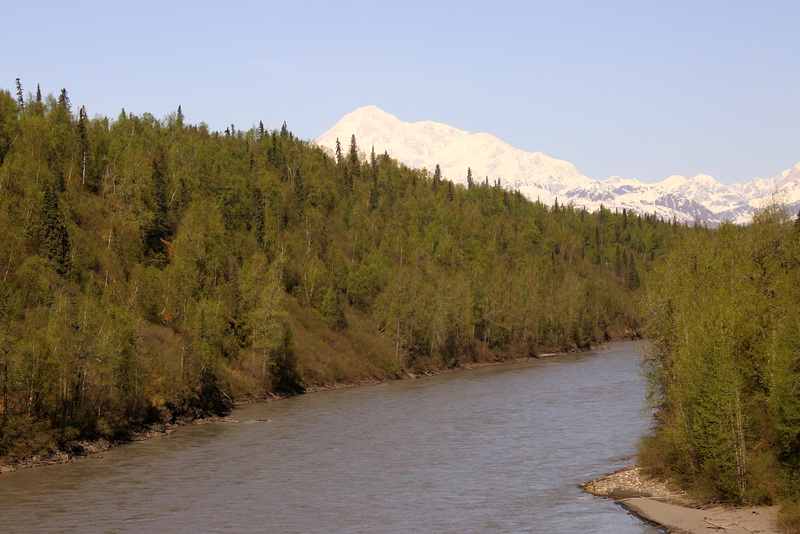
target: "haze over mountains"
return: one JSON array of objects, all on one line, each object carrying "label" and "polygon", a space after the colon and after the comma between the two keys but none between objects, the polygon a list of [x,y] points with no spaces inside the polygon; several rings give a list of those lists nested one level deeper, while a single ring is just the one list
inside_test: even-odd
[{"label": "haze over mountains", "polygon": [[549,204],[570,204],[592,211],[599,209],[601,205],[611,209],[629,209],[641,214],[655,214],[665,219],[691,223],[698,219],[713,227],[726,220],[741,224],[749,222],[755,210],[776,201],[785,203],[793,214],[800,208],[800,163],[775,177],[766,179],[755,178],[749,183],[726,186],[708,175],[700,174],[690,179],[680,176],[671,176],[658,183],[646,184],[634,179],[615,177],[604,180],[596,180],[582,174],[570,162],[552,158],[540,152],[529,153],[515,148],[490,134],[482,133],[473,134],[447,125],[429,121],[407,123],[374,106],[366,106],[346,115],[329,130],[316,139],[317,144],[334,150],[337,138],[345,151],[354,134],[360,150],[368,154],[373,146],[377,154],[385,152],[409,167],[433,169],[439,163],[444,179],[466,184],[468,167],[477,183],[487,179],[493,185],[498,179],[503,187],[517,189],[530,199]]}]

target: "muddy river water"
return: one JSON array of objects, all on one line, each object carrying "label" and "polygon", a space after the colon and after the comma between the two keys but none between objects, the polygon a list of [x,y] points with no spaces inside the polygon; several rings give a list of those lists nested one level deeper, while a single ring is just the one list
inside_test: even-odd
[{"label": "muddy river water", "polygon": [[118,447],[97,458],[0,475],[0,532],[223,532],[335,533],[410,532],[467,533],[518,532],[563,533],[657,533],[610,501],[581,493],[578,484],[630,464],[638,437],[647,431],[651,420],[643,408],[645,385],[638,373],[638,343],[612,343],[609,350],[568,355],[359,388],[319,392],[277,402],[240,407],[230,417],[240,422],[184,427],[170,435]]}]

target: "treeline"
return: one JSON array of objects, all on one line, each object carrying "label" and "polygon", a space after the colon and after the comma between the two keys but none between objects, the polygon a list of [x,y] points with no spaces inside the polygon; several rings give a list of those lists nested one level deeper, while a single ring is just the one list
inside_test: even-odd
[{"label": "treeline", "polygon": [[61,447],[78,438],[116,435],[139,423],[224,411],[235,398],[296,393],[310,386],[399,375],[407,371],[453,367],[469,361],[501,359],[574,348],[636,332],[640,326],[633,299],[643,275],[682,229],[649,217],[538,204],[481,179],[466,187],[442,180],[439,173],[406,168],[384,154],[361,153],[355,139],[334,155],[293,135],[287,128],[210,131],[206,125],[185,124],[181,108],[163,119],[123,112],[114,120],[73,108],[65,89],[58,97],[24,94],[19,81],[16,94],[0,92],[0,457]]},{"label": "treeline", "polygon": [[758,212],[750,225],[743,227],[727,224],[714,231],[698,226],[676,238],[664,261],[655,267],[646,289],[646,312],[650,319],[648,333],[651,343],[647,361],[653,399],[659,409],[657,431],[643,443],[640,460],[658,473],[674,477],[704,498],[740,503],[784,503],[786,525],[798,532],[800,492],[800,267],[800,226],[780,207],[771,207]]}]

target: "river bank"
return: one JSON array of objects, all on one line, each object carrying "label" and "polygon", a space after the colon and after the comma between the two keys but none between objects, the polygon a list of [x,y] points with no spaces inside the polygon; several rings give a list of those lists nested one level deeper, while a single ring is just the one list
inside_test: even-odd
[{"label": "river bank", "polygon": [[172,433],[178,428],[185,426],[207,424],[219,422],[237,422],[225,416],[209,415],[202,418],[179,420],[172,423],[157,423],[130,430],[124,438],[111,439],[101,438],[93,440],[84,440],[76,441],[69,450],[60,450],[18,458],[0,458],[0,474],[11,472],[21,469],[67,463],[83,459],[95,457],[101,457],[103,453],[116,446],[168,435]]},{"label": "river bank", "polygon": [[690,499],[686,493],[667,483],[648,477],[636,466],[632,466],[580,485],[588,493],[598,496],[611,498],[626,510],[640,518],[673,533],[689,533],[709,532],[709,529],[737,534],[742,533],[779,534],[776,522],[779,507],[734,507],[714,505],[710,506]]},{"label": "river bank", "polygon": [[[95,440],[78,440],[67,450],[60,450],[18,458],[0,458],[0,474],[33,467],[61,464],[88,458],[96,457],[116,446],[168,435],[172,433],[178,428],[185,426],[223,422],[238,422],[225,415],[200,414],[196,417],[180,419],[170,422],[155,423],[138,428],[131,429],[126,436],[114,439],[99,438]],[[455,367],[417,371],[408,371],[396,376],[376,377],[365,380],[318,385],[310,385],[304,388],[304,394],[340,389],[344,389],[376,385],[395,380],[409,380],[499,365],[517,363],[568,354],[579,351],[543,353],[528,357],[518,357],[493,361],[468,362]],[[259,396],[233,399],[233,407],[256,403],[279,401],[289,396],[269,394]],[[601,344],[590,347],[585,350],[604,350],[608,347]]]}]

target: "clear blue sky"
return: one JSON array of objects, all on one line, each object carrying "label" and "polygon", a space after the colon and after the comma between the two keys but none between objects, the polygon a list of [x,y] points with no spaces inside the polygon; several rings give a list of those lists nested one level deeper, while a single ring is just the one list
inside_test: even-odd
[{"label": "clear blue sky", "polygon": [[244,130],[263,121],[267,129],[279,128],[283,121],[301,138],[314,139],[354,109],[372,103],[406,121],[433,120],[473,132],[488,132],[523,150],[536,151],[573,162],[582,173],[599,180],[614,175],[654,182],[673,174],[708,173],[724,183],[772,177],[800,161],[800,2],[675,1],[429,2],[176,2],[28,2],[6,0],[2,7],[4,52],[0,65],[0,87],[14,92],[14,80],[19,76],[27,93],[40,84],[44,95],[67,89],[74,106],[85,105],[91,117],[98,114],[116,118],[121,109],[163,117],[181,105],[187,121],[222,130],[231,123]]}]

